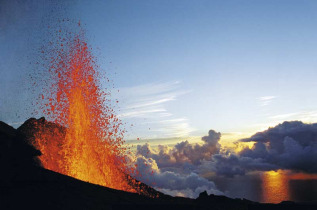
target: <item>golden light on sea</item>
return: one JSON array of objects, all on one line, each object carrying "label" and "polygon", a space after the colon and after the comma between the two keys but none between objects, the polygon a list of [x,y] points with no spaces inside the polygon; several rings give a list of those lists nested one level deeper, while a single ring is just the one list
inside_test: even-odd
[{"label": "golden light on sea", "polygon": [[316,180],[317,178],[317,174],[307,174],[300,172],[295,172],[288,170],[279,170],[277,171],[272,171],[264,172],[262,175],[262,187],[261,202],[268,203],[279,203],[283,201],[292,200],[294,200],[294,196],[292,199],[292,195],[289,182],[292,180]]},{"label": "golden light on sea", "polygon": [[267,203],[278,203],[282,201],[290,200],[290,194],[288,181],[289,181],[287,174],[280,170],[276,171],[272,171],[264,172],[262,176],[262,202]]}]

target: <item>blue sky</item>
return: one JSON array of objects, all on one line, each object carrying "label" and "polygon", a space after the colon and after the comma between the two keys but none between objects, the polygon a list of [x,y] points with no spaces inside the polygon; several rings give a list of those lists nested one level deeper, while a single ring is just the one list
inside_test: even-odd
[{"label": "blue sky", "polygon": [[317,76],[317,2],[312,0],[284,1],[237,1],[68,1],[60,3],[30,1],[23,3],[1,1],[0,58],[1,75],[0,80],[1,87],[0,100],[1,111],[0,120],[16,124],[32,116],[27,107],[33,95],[29,92],[27,76],[32,68],[28,57],[41,46],[41,36],[47,24],[62,17],[66,17],[81,21],[86,31],[89,44],[93,47],[102,71],[109,75],[119,92],[112,95],[120,100],[118,114],[127,125],[133,124],[133,127],[128,126],[128,138],[160,138],[178,136],[203,136],[210,128],[224,133],[229,132],[252,133],[287,120],[302,120],[308,122],[315,122],[317,118],[316,80]]}]

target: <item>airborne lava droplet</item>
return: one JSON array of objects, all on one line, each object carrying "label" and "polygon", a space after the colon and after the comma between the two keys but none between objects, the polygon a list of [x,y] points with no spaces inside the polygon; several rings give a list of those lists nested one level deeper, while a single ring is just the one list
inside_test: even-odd
[{"label": "airborne lava droplet", "polygon": [[56,48],[47,52],[49,59],[50,57],[49,71],[52,83],[41,98],[45,99],[42,112],[51,120],[55,123],[64,127],[66,129],[55,128],[50,130],[46,129],[40,129],[36,134],[33,143],[42,153],[40,160],[45,168],[77,178],[85,181],[121,190],[140,193],[144,191],[139,186],[137,182],[128,175],[131,174],[139,174],[133,166],[129,166],[127,162],[126,153],[127,147],[123,146],[124,142],[123,138],[124,130],[121,129],[122,124],[115,114],[107,97],[111,94],[101,90],[98,84],[99,75],[96,71],[97,66],[93,57],[85,40],[84,32],[81,30],[78,34],[72,35],[67,31],[64,39],[57,39]]}]

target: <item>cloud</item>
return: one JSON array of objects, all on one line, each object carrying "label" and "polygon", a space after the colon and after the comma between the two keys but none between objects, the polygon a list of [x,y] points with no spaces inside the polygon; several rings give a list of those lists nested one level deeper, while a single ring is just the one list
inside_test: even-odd
[{"label": "cloud", "polygon": [[296,112],[283,114],[270,116],[269,118],[275,120],[282,121],[298,120],[306,122],[312,122],[317,120],[317,111],[303,111],[299,112]]},{"label": "cloud", "polygon": [[213,194],[224,194],[220,191],[219,191],[213,182],[202,177],[197,173],[195,171],[200,164],[205,160],[210,160],[213,154],[217,154],[220,150],[220,146],[219,142],[221,134],[212,130],[210,130],[207,136],[202,137],[202,144],[192,144],[187,141],[183,141],[172,147],[165,145],[158,145],[158,147],[154,149],[147,143],[143,145],[137,145],[136,160],[137,169],[142,175],[139,179],[165,193],[175,196],[182,196],[196,198],[201,192],[206,191]]},{"label": "cloud", "polygon": [[149,113],[151,114],[158,113],[162,113],[166,112],[166,110],[161,108],[158,108],[154,109],[150,109],[142,110],[132,111],[121,114],[120,114],[117,116],[121,118],[125,118],[142,117],[146,117]]},{"label": "cloud", "polygon": [[173,101],[177,100],[177,98],[187,93],[189,91],[181,90],[181,84],[178,80],[174,82],[144,84],[132,87],[119,88],[118,90],[112,92],[112,97],[118,99],[120,102],[120,109],[118,112],[118,117],[126,122],[130,122],[135,125],[134,130],[138,129],[137,133],[144,135],[145,131],[151,128],[150,138],[155,138],[156,136],[163,137],[172,137],[188,136],[194,129],[190,125],[188,119],[183,117],[175,116],[168,109],[167,105]]},{"label": "cloud", "polygon": [[156,148],[152,148],[149,144],[137,145],[137,160],[138,170],[144,174],[142,181],[155,187],[165,193],[182,196],[195,197],[202,191],[206,190],[210,193],[221,194],[213,182],[204,178],[204,174],[214,174],[222,176],[231,177],[238,175],[242,176],[250,172],[268,171],[282,169],[296,171],[300,171],[306,173],[317,173],[317,123],[313,124],[307,124],[299,121],[283,122],[262,132],[258,132],[249,138],[241,139],[236,143],[254,142],[253,148],[246,147],[239,152],[235,152],[231,150],[225,150],[219,143],[221,137],[220,133],[213,130],[209,131],[207,136],[201,138],[202,142],[193,144],[188,141],[182,141],[174,146],[160,145]]},{"label": "cloud", "polygon": [[202,171],[206,171],[206,169],[212,169],[218,175],[220,175],[228,177],[233,177],[236,175],[244,175],[249,171],[267,171],[280,169],[277,165],[269,163],[267,163],[264,159],[260,158],[242,157],[236,154],[230,154],[226,155],[222,154],[217,154],[213,156],[213,160],[204,162],[200,167],[201,172]]},{"label": "cloud", "polygon": [[174,196],[179,196],[195,198],[198,197],[201,192],[205,191],[209,194],[219,194],[217,195],[224,194],[218,190],[213,182],[206,179],[193,172],[188,174],[177,173],[170,171],[166,171],[162,172],[158,167],[155,160],[151,158],[146,158],[143,156],[139,156],[136,161],[137,169],[142,175],[139,179],[145,183],[154,187],[158,190],[164,193]]},{"label": "cloud", "polygon": [[160,167],[167,167],[185,164],[186,163],[194,165],[198,165],[202,160],[207,160],[211,159],[212,155],[218,153],[220,149],[219,141],[221,137],[221,134],[212,130],[210,130],[207,136],[202,137],[203,144],[192,144],[187,141],[183,141],[177,144],[171,148],[165,145],[159,145],[156,150],[152,149],[149,144],[139,145],[137,147],[137,154],[146,157],[154,159]]},{"label": "cloud", "polygon": [[258,98],[256,98],[260,101],[260,105],[262,106],[266,106],[270,104],[273,100],[274,99],[278,97],[276,96],[263,96]]},{"label": "cloud", "polygon": [[164,106],[167,103],[174,100],[178,97],[186,93],[186,91],[180,91],[179,88],[180,82],[176,81],[175,82],[161,83],[153,83],[135,86],[133,87],[120,88],[119,91],[114,91],[112,95],[116,98],[118,98],[123,105],[121,109],[120,118],[135,118],[139,117],[143,118],[146,117],[153,118],[153,114],[156,114],[156,112],[168,113]]},{"label": "cloud", "polygon": [[217,154],[213,156],[213,161],[205,162],[203,168],[209,167],[214,169],[217,174],[231,177],[235,175],[242,175],[249,171],[267,171],[271,170],[284,169],[309,173],[317,173],[317,167],[316,163],[317,157],[317,123],[313,124],[306,124],[300,121],[293,121],[289,122],[285,122],[262,132],[259,132],[248,138],[240,140],[240,142],[256,142],[252,148],[245,148],[238,154]]},{"label": "cloud", "polygon": [[[185,118],[178,118],[174,119],[167,119],[156,121],[147,122],[146,124],[152,127],[151,131],[153,132],[157,132],[164,133],[165,135],[165,137],[178,137],[187,136],[191,133],[190,132],[196,130],[189,126],[189,120]],[[166,115],[164,116],[160,116],[163,117],[168,117],[172,115]]]}]

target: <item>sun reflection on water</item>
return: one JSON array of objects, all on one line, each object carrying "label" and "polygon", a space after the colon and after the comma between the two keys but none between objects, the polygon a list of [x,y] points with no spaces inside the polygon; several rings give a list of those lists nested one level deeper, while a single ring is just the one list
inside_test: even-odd
[{"label": "sun reflection on water", "polygon": [[290,200],[289,183],[288,185],[289,180],[288,175],[283,172],[283,171],[279,170],[277,171],[272,171],[264,172],[262,178],[262,202],[267,203],[278,203],[282,201]]}]

